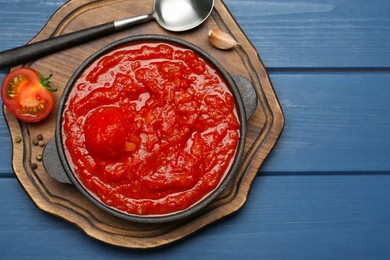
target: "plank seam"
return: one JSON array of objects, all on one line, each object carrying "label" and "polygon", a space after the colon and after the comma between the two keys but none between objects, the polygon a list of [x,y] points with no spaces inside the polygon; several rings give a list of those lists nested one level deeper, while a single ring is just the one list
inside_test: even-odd
[{"label": "plank seam", "polygon": [[269,73],[388,73],[390,72],[390,68],[380,68],[376,67],[368,68],[314,68],[316,67],[310,68],[306,67],[300,68],[286,68],[282,67],[278,68],[274,67],[269,67],[267,69]]}]

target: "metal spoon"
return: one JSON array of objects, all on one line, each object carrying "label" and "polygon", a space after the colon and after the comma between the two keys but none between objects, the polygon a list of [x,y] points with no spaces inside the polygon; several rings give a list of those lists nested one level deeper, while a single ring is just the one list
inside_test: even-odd
[{"label": "metal spoon", "polygon": [[153,11],[152,13],[112,22],[100,25],[49,39],[31,44],[0,52],[0,68],[12,66],[30,61],[69,47],[101,37],[147,21],[156,20],[160,26],[167,30],[176,32],[189,30],[199,25],[206,20],[212,11],[214,4],[214,0],[154,0]]}]

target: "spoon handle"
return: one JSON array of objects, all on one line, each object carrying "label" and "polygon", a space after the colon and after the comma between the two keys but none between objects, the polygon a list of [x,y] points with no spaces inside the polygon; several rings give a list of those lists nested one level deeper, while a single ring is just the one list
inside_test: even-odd
[{"label": "spoon handle", "polygon": [[78,31],[47,39],[42,41],[36,42],[31,44],[0,52],[0,68],[8,67],[24,63],[67,48],[104,36],[129,27],[133,25],[148,21],[154,19],[152,14],[149,14],[121,20],[104,24]]}]

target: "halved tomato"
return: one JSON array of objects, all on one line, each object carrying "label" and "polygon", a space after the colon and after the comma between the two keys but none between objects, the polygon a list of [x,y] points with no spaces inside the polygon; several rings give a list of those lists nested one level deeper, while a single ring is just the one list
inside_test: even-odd
[{"label": "halved tomato", "polygon": [[34,69],[25,67],[23,68],[18,68],[10,72],[4,79],[2,86],[2,90],[1,94],[3,102],[9,111],[22,121],[27,122],[37,122],[47,117],[50,113],[54,106],[54,98],[51,92],[56,90],[50,86],[50,80],[51,76],[45,78]]}]

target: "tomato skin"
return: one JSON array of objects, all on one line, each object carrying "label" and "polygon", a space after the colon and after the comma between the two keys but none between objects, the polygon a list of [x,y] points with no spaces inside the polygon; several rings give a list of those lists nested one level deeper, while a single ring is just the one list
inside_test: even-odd
[{"label": "tomato skin", "polygon": [[54,107],[54,97],[50,90],[47,89],[38,72],[31,68],[24,67],[18,68],[10,72],[4,79],[2,85],[2,92],[1,90],[2,101],[9,111],[19,119],[25,122],[37,122],[42,120],[48,116]]},{"label": "tomato skin", "polygon": [[116,158],[125,151],[125,140],[127,133],[125,125],[126,123],[126,118],[120,110],[114,107],[101,107],[91,113],[86,120],[84,131],[85,131],[85,140],[87,149],[90,153],[103,158]]}]

